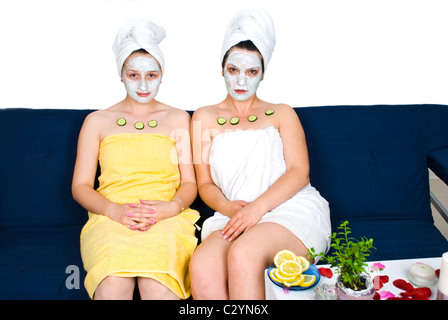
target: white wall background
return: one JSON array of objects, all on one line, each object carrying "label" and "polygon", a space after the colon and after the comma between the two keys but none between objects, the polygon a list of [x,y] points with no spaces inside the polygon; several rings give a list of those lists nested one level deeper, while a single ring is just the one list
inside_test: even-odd
[{"label": "white wall background", "polygon": [[99,109],[105,108],[124,98],[125,91],[118,77],[111,46],[118,28],[128,19],[135,16],[145,17],[163,26],[168,33],[161,45],[166,61],[166,71],[157,99],[178,108],[193,110],[201,106],[218,102],[225,97],[226,92],[220,69],[220,52],[223,35],[228,22],[237,10],[248,7],[263,7],[272,14],[276,27],[277,43],[273,57],[258,92],[260,98],[273,102],[283,102],[295,106],[366,104],[448,103],[448,1],[441,0],[168,0],[0,0],[0,107]]}]

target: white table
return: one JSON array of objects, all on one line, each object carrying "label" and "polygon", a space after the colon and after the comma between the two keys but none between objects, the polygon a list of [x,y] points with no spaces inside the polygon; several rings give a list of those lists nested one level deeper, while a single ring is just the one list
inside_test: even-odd
[{"label": "white table", "polygon": [[[368,262],[369,267],[369,271],[374,263],[379,262],[385,266],[384,270],[371,273],[372,277],[379,275],[385,275],[389,276],[389,282],[385,283],[381,289],[377,292],[388,291],[399,297],[402,290],[393,285],[393,280],[402,279],[410,283],[408,275],[410,266],[415,263],[423,263],[434,268],[434,270],[440,269],[441,265],[441,257],[436,258],[425,258],[417,259],[395,260],[378,261]],[[314,287],[310,289],[299,291],[285,290],[273,283],[269,278],[266,269],[265,276],[265,291],[267,300],[314,300]],[[319,283],[315,286],[319,286],[325,283],[330,284],[334,284],[337,276],[333,269],[333,275],[331,279],[321,275]],[[436,283],[430,288],[432,292],[430,299],[435,301],[437,294],[438,279],[436,275]],[[318,268],[323,267],[329,267],[329,265],[317,265]]]}]

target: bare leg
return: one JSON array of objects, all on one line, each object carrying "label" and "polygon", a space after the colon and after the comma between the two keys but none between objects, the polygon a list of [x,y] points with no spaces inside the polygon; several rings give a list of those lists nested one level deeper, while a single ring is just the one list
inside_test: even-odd
[{"label": "bare leg", "polygon": [[178,296],[168,288],[156,280],[148,278],[139,277],[137,278],[140,295],[142,300],[179,300]]},{"label": "bare leg", "polygon": [[108,276],[99,284],[95,292],[94,297],[95,300],[133,300],[133,293],[135,285],[135,278]]},{"label": "bare leg", "polygon": [[201,300],[210,299],[221,300],[228,299],[227,272],[227,256],[229,248],[232,243],[222,239],[221,231],[215,231],[207,237],[207,238],[196,250],[190,262],[190,273],[192,285],[192,295],[194,299]]},{"label": "bare leg", "polygon": [[278,224],[266,222],[258,224],[246,231],[239,237],[235,240],[230,248],[228,256],[229,294],[230,299],[265,299],[264,271],[273,261],[275,255],[279,250],[288,249],[299,255],[305,256],[307,252],[306,248],[303,244],[294,234],[284,227]]}]

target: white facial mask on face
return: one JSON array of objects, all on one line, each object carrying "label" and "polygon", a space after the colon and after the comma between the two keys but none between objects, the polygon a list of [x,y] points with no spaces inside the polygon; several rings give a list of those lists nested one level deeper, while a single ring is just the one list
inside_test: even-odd
[{"label": "white facial mask on face", "polygon": [[[233,51],[227,59],[224,71],[224,76],[227,90],[230,96],[236,100],[241,101],[245,101],[256,93],[257,89],[262,78],[262,69],[261,60],[257,54],[253,53],[238,51]],[[254,70],[258,70],[258,73],[255,75],[250,72]]]},{"label": "white facial mask on face", "polygon": [[157,94],[161,81],[161,76],[162,76],[159,65],[156,59],[147,55],[139,55],[129,60],[124,67],[123,80],[128,95],[139,103],[149,103]]}]

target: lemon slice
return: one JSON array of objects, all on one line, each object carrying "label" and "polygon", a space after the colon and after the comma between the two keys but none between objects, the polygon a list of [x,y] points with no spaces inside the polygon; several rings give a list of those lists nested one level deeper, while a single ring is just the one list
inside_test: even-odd
[{"label": "lemon slice", "polygon": [[279,268],[279,273],[284,276],[287,277],[297,276],[301,274],[302,272],[302,265],[295,260],[291,260],[293,261],[286,261],[282,263],[281,264]]},{"label": "lemon slice", "polygon": [[305,257],[301,256],[297,256],[296,258],[298,263],[299,262],[301,264],[302,268],[302,272],[304,272],[309,269],[310,265],[310,263]]},{"label": "lemon slice", "polygon": [[282,284],[285,281],[289,281],[293,280],[296,276],[284,276],[284,275],[280,273],[278,268],[274,268],[275,271],[274,272],[276,279],[280,279],[279,280]]},{"label": "lemon slice", "polygon": [[288,281],[283,282],[284,285],[288,287],[295,286],[301,286],[303,283],[305,279],[305,275],[301,274],[300,275],[293,279],[294,280]]},{"label": "lemon slice", "polygon": [[304,278],[303,282],[302,282],[298,285],[302,287],[307,287],[312,285],[316,280],[316,276],[315,275],[311,275],[303,274]]},{"label": "lemon slice", "polygon": [[275,265],[279,268],[282,263],[286,261],[291,261],[296,260],[296,256],[292,251],[286,250],[281,250],[275,255],[274,260]]},{"label": "lemon slice", "polygon": [[283,283],[283,279],[282,281],[281,279],[277,277],[277,268],[272,268],[270,271],[269,276],[270,274],[271,279],[275,281],[275,282],[282,283]]}]

